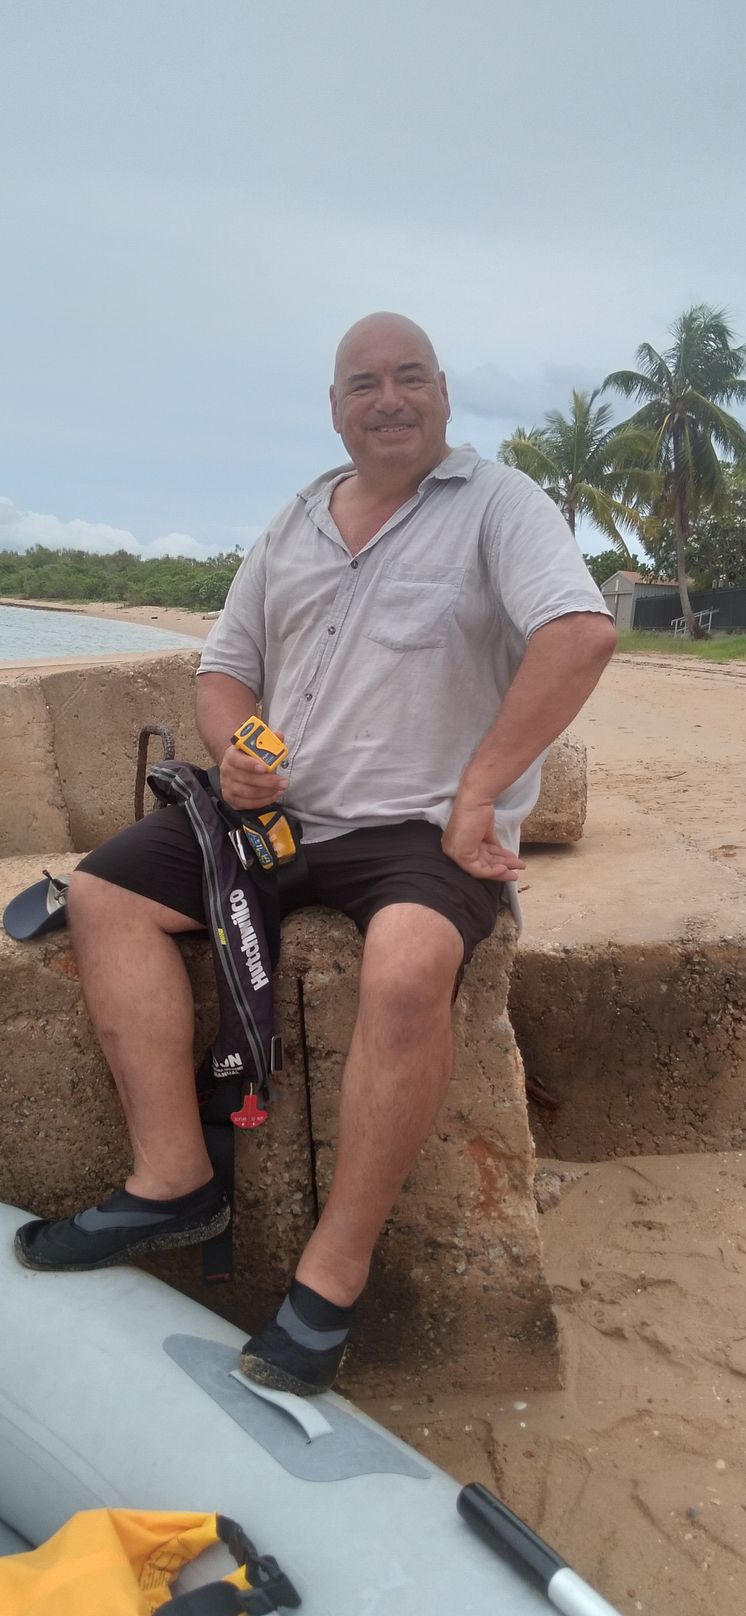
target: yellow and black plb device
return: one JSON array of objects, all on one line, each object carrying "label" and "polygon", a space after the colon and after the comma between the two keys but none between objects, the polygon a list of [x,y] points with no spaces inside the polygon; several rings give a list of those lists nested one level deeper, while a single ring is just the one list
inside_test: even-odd
[{"label": "yellow and black plb device", "polygon": [[231,744],[244,753],[261,761],[272,771],[276,769],[288,755],[288,749],[284,742],[257,716],[253,715],[243,723],[231,737]]},{"label": "yellow and black plb device", "polygon": [[[255,814],[251,822],[244,821],[242,829],[252,851],[262,868],[268,869],[287,862],[297,855],[297,842],[291,826],[280,808],[272,808]],[[231,736],[231,743],[239,750],[265,763],[270,771],[275,771],[288,755],[288,747],[258,716],[252,716]],[[242,851],[239,845],[237,849],[241,857]]]}]

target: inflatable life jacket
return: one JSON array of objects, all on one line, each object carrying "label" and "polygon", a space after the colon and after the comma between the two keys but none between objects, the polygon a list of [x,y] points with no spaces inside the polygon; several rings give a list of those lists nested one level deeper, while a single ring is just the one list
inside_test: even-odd
[{"label": "inflatable life jacket", "polygon": [[[264,1616],[281,1609],[295,1609],[301,1604],[298,1594],[273,1557],[261,1556],[237,1523],[215,1514],[140,1512],[121,1509],[100,1509],[78,1513],[50,1539],[35,1550],[0,1558],[0,1608],[5,1616],[103,1616],[148,1616],[164,1607],[175,1616],[231,1616],[235,1613]],[[225,1543],[240,1569],[220,1581],[171,1598],[171,1586],[183,1567],[219,1541]]]},{"label": "inflatable life jacket", "polygon": [[[204,904],[216,978],[220,1019],[217,1037],[198,1068],[197,1081],[206,1145],[215,1171],[232,1203],[234,1176],[234,1126],[253,1129],[266,1119],[266,1105],[275,1096],[270,1077],[282,1070],[282,1040],[274,1033],[272,973],[280,954],[280,910],[278,876],[280,864],[300,856],[301,828],[290,816],[273,812],[263,815],[232,811],[219,796],[219,769],[205,771],[183,762],[165,761],[151,767],[146,777],[158,805],[179,804],[185,809],[202,855]],[[203,1246],[203,1275],[208,1282],[232,1277],[232,1240],[230,1223],[225,1231]]]}]

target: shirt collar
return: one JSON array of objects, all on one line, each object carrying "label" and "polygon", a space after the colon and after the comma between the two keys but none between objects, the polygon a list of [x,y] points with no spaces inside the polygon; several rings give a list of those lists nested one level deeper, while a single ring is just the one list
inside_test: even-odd
[{"label": "shirt collar", "polygon": [[[420,485],[420,490],[433,480],[447,481],[453,478],[469,480],[477,467],[480,458],[476,450],[468,443],[454,449],[430,472],[425,477]],[[351,474],[355,469],[353,463],[349,462],[326,471],[298,492],[298,497],[306,503],[310,510],[318,503],[328,498],[334,483]]]}]

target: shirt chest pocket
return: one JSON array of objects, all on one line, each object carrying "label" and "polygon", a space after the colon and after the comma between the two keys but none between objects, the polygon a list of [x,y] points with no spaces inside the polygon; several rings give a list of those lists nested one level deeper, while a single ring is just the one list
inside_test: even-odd
[{"label": "shirt chest pocket", "polygon": [[464,578],[465,568],[447,566],[429,567],[420,570],[391,563],[385,567],[371,596],[363,633],[366,638],[395,650],[413,650],[441,647],[446,640]]}]

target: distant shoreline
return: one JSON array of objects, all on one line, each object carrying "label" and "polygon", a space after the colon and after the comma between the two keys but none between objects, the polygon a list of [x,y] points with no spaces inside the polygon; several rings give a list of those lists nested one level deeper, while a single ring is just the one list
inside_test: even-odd
[{"label": "distant shoreline", "polygon": [[18,596],[4,595],[0,597],[0,606],[16,606],[27,611],[48,611],[77,612],[82,617],[100,617],[118,622],[139,622],[149,629],[156,627],[170,633],[185,633],[199,640],[206,640],[218,612],[185,611],[179,606],[125,606],[119,601],[53,601],[19,600]]},{"label": "distant shoreline", "polygon": [[[215,614],[203,614],[170,607],[147,605],[130,606],[112,602],[92,602],[74,603],[59,601],[19,599],[15,597],[0,597],[0,606],[17,607],[24,609],[46,610],[83,615],[159,628],[165,631],[205,640],[215,619]],[[109,655],[16,659],[0,663],[0,682],[16,673],[32,672],[36,670],[51,672],[62,668],[102,661],[131,661],[178,653],[163,650],[143,652],[113,653]]]},{"label": "distant shoreline", "polygon": [[[44,609],[59,612],[77,613],[82,610],[77,606],[48,602],[41,603],[40,601],[5,597],[0,597],[0,606],[15,607],[22,609]],[[86,612],[86,606],[81,609]]]}]

